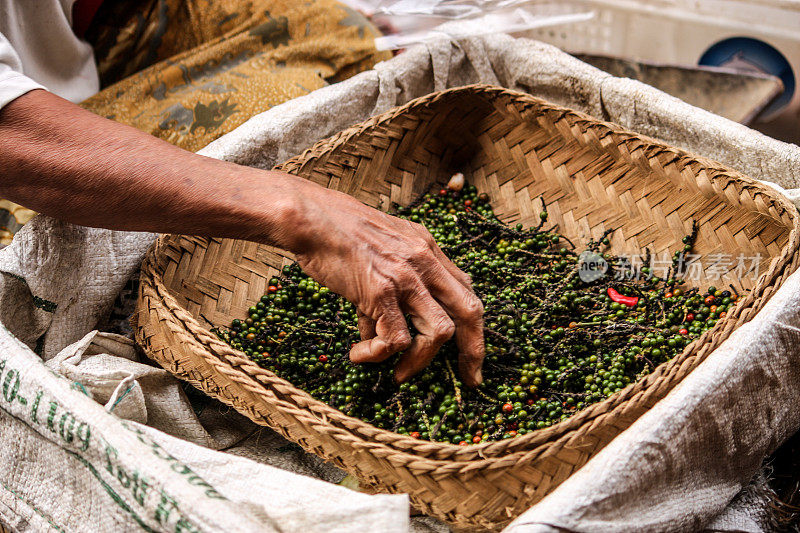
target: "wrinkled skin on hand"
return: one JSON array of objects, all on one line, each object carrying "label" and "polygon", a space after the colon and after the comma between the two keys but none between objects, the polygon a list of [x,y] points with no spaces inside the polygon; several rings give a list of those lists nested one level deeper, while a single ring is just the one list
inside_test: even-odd
[{"label": "wrinkled skin on hand", "polygon": [[[306,273],[355,304],[357,308],[362,341],[351,348],[350,359],[355,363],[383,361],[399,351],[404,352],[395,370],[395,380],[402,383],[426,367],[442,345],[454,335],[459,349],[459,372],[465,384],[476,387],[482,380],[481,367],[484,356],[483,323],[483,305],[471,288],[471,279],[446,257],[427,230],[422,225],[386,214],[365,205],[345,194],[306,182],[301,186],[301,206],[296,212],[298,233],[289,247]],[[412,339],[404,314],[409,314],[418,334]]]}]

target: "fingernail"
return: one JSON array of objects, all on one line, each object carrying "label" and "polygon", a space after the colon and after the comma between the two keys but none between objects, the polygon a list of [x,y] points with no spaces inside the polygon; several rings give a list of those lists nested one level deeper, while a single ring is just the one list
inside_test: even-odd
[{"label": "fingernail", "polygon": [[482,376],[482,372],[481,368],[477,368],[479,369],[476,369],[473,375],[474,381],[476,386],[481,384],[483,379]]}]

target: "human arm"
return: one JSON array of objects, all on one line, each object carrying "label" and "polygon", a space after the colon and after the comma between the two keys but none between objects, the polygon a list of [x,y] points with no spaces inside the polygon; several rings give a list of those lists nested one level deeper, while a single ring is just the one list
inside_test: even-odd
[{"label": "human arm", "polygon": [[[0,109],[0,195],[35,210],[76,224],[121,230],[148,231],[239,238],[272,244],[293,252],[307,273],[354,303],[359,310],[362,341],[350,350],[353,362],[380,361],[404,349],[395,377],[403,382],[427,365],[444,342],[454,334],[459,345],[461,378],[470,386],[479,383],[483,356],[482,305],[471,290],[468,277],[450,262],[420,225],[383,214],[342,193],[326,189],[304,179],[281,172],[259,170],[192,154],[130,127],[99,117],[43,90],[33,90]],[[412,340],[403,314],[410,314],[419,334]]]}]

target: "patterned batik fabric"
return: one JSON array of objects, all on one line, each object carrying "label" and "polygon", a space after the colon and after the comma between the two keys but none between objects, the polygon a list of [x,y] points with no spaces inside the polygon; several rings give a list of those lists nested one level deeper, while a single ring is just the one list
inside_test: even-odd
[{"label": "patterned batik fabric", "polygon": [[103,83],[110,83],[120,76],[126,76],[82,103],[83,107],[108,118],[131,125],[185,149],[195,151],[238,126],[251,117],[276,105],[372,67],[378,61],[389,56],[374,49],[375,30],[363,16],[342,4],[329,0],[149,0],[132,13],[110,1],[87,36],[96,44],[99,69]]},{"label": "patterned batik fabric", "polygon": [[4,199],[0,199],[0,247],[4,246],[10,243],[13,237],[21,227],[31,219],[36,213],[29,209]]},{"label": "patterned batik fabric", "polygon": [[[249,118],[274,106],[373,67],[376,62],[389,58],[391,54],[377,51],[373,44],[378,32],[361,14],[340,3],[330,0],[162,0],[123,1],[105,0],[85,37],[93,45],[103,90],[79,105],[97,114],[137,128],[187,150],[196,151],[245,122]],[[13,235],[35,213],[10,202],[0,200],[0,243],[7,244]]]}]

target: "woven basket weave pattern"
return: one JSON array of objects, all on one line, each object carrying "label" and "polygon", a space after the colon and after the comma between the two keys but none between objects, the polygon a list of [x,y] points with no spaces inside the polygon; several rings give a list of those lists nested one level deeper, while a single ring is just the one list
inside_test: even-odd
[{"label": "woven basket weave pattern", "polygon": [[266,292],[267,280],[292,259],[282,250],[250,242],[179,236],[161,236],[143,264],[136,334],[146,352],[170,371],[230,405],[258,423],[268,425],[310,451],[348,470],[376,490],[408,493],[416,508],[462,527],[500,528],[548,493],[673,388],[737,327],[750,319],[797,266],[798,217],[793,205],[767,188],[731,170],[606,123],[520,93],[484,86],[474,86],[428,95],[321,142],[279,168],[352,195],[372,206],[388,211],[393,203],[405,204],[437,183],[444,183],[453,171],[462,171],[481,191],[489,193],[494,209],[505,222],[535,225],[544,200],[552,223],[578,246],[612,228],[612,249],[616,252],[650,250],[658,254],[675,250],[695,219],[701,227],[695,250],[704,257],[720,253],[762,257],[759,279],[699,279],[699,285],[736,283],[739,289],[753,289],[728,316],[672,360],[628,388],[556,425],[512,439],[466,447],[418,440],[381,430],[319,402],[217,339],[207,328],[230,323]]}]

